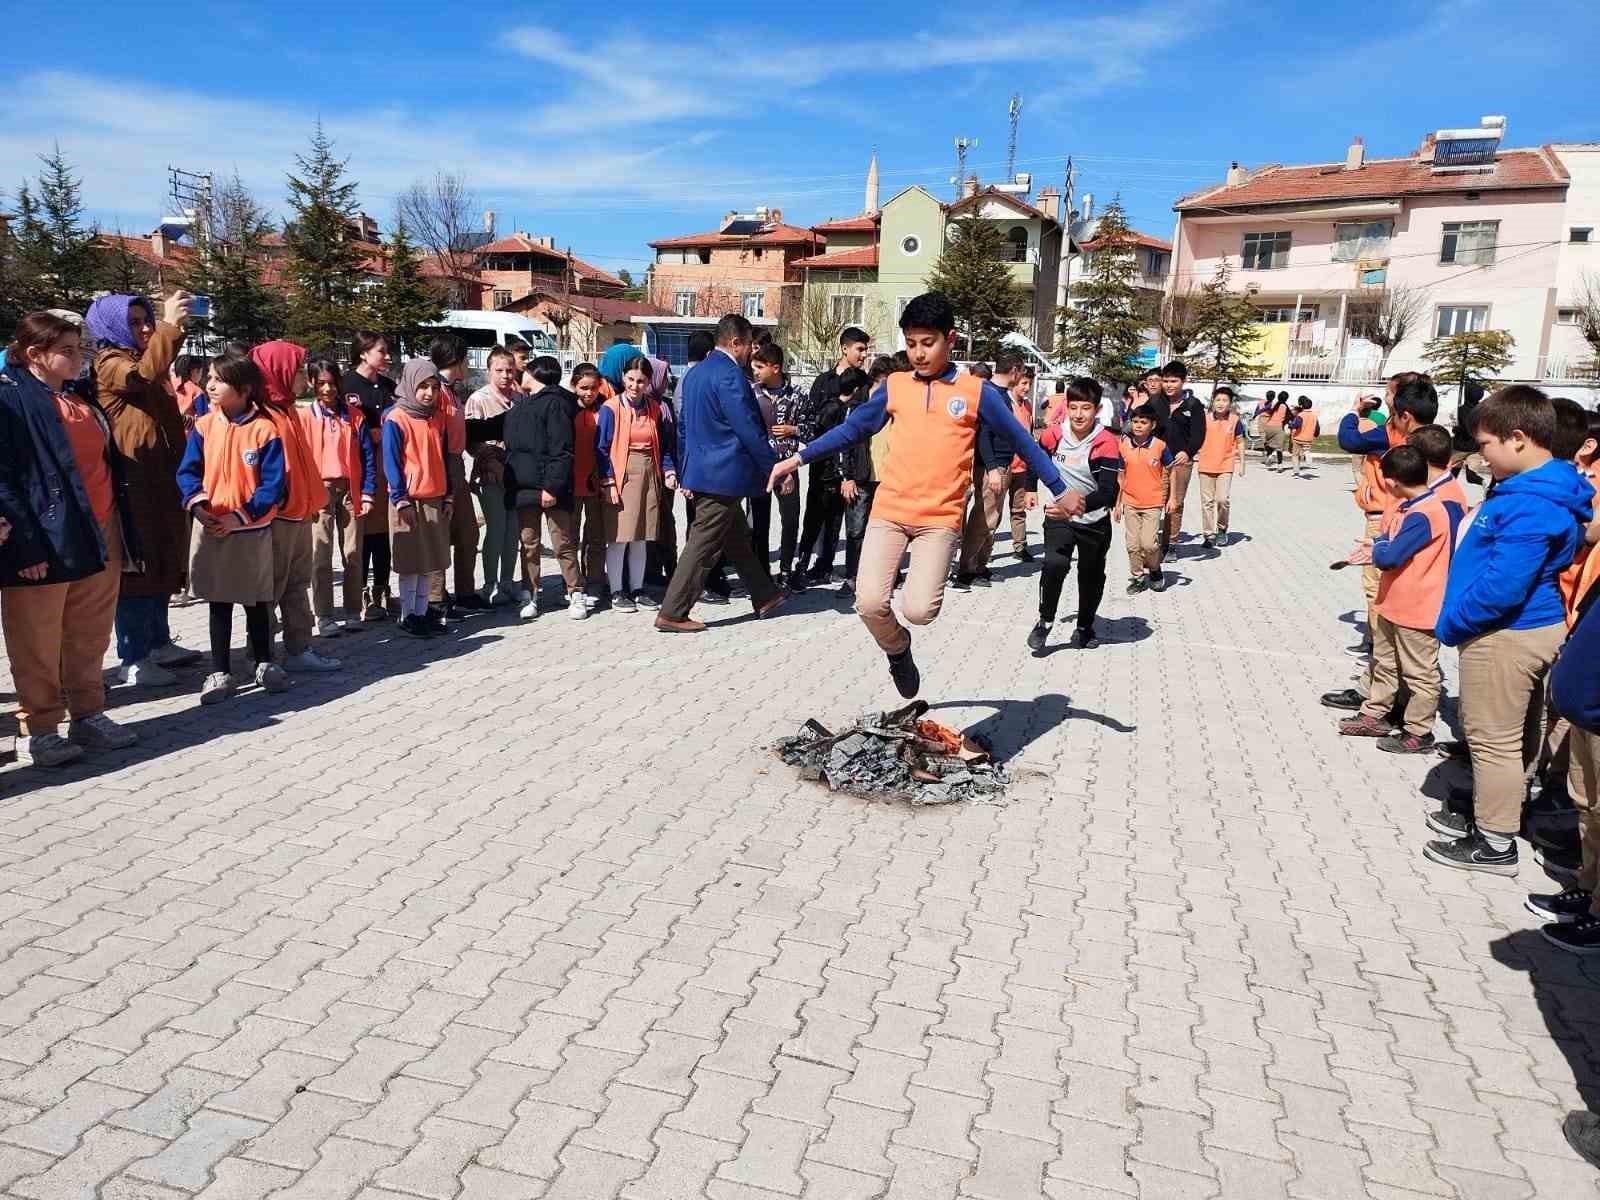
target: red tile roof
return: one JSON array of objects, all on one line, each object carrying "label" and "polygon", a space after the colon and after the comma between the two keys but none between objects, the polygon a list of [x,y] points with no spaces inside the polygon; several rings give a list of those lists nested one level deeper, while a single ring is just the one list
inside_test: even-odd
[{"label": "red tile roof", "polygon": [[874,214],[826,221],[812,226],[812,232],[823,234],[834,232],[872,232],[878,227],[879,217]]},{"label": "red tile roof", "polygon": [[1176,211],[1282,204],[1310,201],[1385,198],[1421,194],[1516,189],[1565,188],[1569,180],[1568,173],[1548,146],[1500,151],[1491,170],[1434,171],[1432,164],[1415,157],[1370,160],[1355,170],[1345,170],[1342,163],[1285,167],[1277,164],[1257,168],[1238,186],[1216,185],[1181,197],[1173,206]]},{"label": "red tile roof", "polygon": [[[1131,231],[1134,245],[1143,248],[1148,248],[1161,251],[1172,251],[1171,243],[1162,239],[1136,231]],[[1078,248],[1083,251],[1092,251],[1098,248],[1101,244],[1098,238],[1078,243]]]},{"label": "red tile roof", "polygon": [[99,240],[108,247],[119,245],[129,253],[153,265],[164,266],[186,263],[195,257],[194,247],[170,241],[165,242],[165,255],[158,256],[150,236],[140,237],[110,234],[102,234]]},{"label": "red tile roof", "polygon": [[798,268],[812,270],[851,268],[877,268],[879,260],[878,249],[875,245],[833,252],[797,259],[791,265]]},{"label": "red tile roof", "polygon": [[654,249],[669,248],[695,248],[725,246],[808,245],[816,243],[818,239],[808,230],[782,223],[777,223],[765,227],[756,233],[747,235],[726,235],[716,231],[712,231],[652,241],[647,244]]},{"label": "red tile roof", "polygon": [[596,281],[620,288],[626,286],[621,279],[563,251],[551,248],[519,233],[514,233],[478,248],[477,254],[504,253],[528,253],[542,255],[553,259],[570,261],[573,270]]}]

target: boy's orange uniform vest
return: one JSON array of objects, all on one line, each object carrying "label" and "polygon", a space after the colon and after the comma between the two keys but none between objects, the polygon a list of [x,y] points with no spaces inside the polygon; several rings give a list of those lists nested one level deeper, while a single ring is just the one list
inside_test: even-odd
[{"label": "boy's orange uniform vest", "polygon": [[406,495],[412,502],[444,498],[450,491],[444,456],[448,437],[446,415],[437,408],[431,418],[421,419],[407,413],[397,403],[387,411],[384,420],[396,424],[402,435],[402,459]]},{"label": "boy's orange uniform vest", "polygon": [[1162,503],[1162,459],[1166,446],[1162,439],[1152,436],[1146,446],[1135,446],[1131,438],[1124,436],[1118,441],[1124,467],[1120,489],[1121,501],[1124,507],[1138,509],[1160,507]]},{"label": "boy's orange uniform vest", "polygon": [[1397,626],[1430,631],[1434,629],[1443,599],[1451,554],[1451,530],[1449,516],[1438,493],[1426,493],[1406,509],[1397,506],[1383,517],[1381,528],[1383,537],[1393,537],[1410,513],[1421,513],[1429,522],[1430,541],[1401,567],[1381,573],[1375,605],[1376,611]]},{"label": "boy's orange uniform vest", "polygon": [[1303,443],[1310,443],[1315,439],[1318,429],[1318,423],[1315,410],[1298,410],[1295,415],[1300,418],[1301,424],[1292,433],[1293,440]]},{"label": "boy's orange uniform vest", "polygon": [[980,396],[984,380],[969,374],[960,374],[951,380],[922,381],[911,372],[898,372],[888,376],[886,410],[892,434],[891,450],[885,458],[873,504],[873,519],[913,527],[960,528],[973,465]]},{"label": "boy's orange uniform vest", "polygon": [[203,493],[190,502],[203,499],[218,514],[236,513],[246,521],[244,528],[267,526],[278,514],[277,509],[270,509],[256,520],[249,520],[243,508],[260,486],[260,461],[265,448],[279,439],[273,421],[261,412],[242,422],[232,422],[220,408],[213,408],[195,421],[194,431],[203,441]]},{"label": "boy's orange uniform vest", "polygon": [[[1381,455],[1369,454],[1364,456],[1362,467],[1362,478],[1355,491],[1355,501],[1362,511],[1370,515],[1387,515],[1396,505],[1396,501],[1385,485],[1380,468]],[[1394,429],[1392,421],[1384,426],[1389,448],[1404,444],[1406,439]],[[1357,426],[1364,432],[1378,427],[1370,421],[1360,421]]]},{"label": "boy's orange uniform vest", "polygon": [[[1031,434],[1033,425],[1033,410],[1030,402],[1012,399],[1011,404],[1012,412],[1021,426]],[[1026,464],[1020,455],[1014,455],[1009,468],[1011,473],[1022,473],[1026,471]]]},{"label": "boy's orange uniform vest", "polygon": [[[1567,626],[1570,630],[1576,622],[1578,605],[1600,578],[1600,548],[1581,542],[1570,565],[1556,579],[1562,596]],[[1600,468],[1593,467],[1579,472],[1600,490]]]},{"label": "boy's orange uniform vest", "polygon": [[1239,418],[1230,411],[1225,419],[1218,419],[1208,411],[1206,417],[1205,438],[1198,457],[1198,469],[1203,475],[1225,474],[1233,470],[1236,459]]},{"label": "boy's orange uniform vest", "polygon": [[322,480],[346,479],[352,491],[360,492],[363,474],[363,460],[358,439],[366,437],[365,416],[359,408],[347,406],[342,414],[327,413],[317,402],[297,409]]}]

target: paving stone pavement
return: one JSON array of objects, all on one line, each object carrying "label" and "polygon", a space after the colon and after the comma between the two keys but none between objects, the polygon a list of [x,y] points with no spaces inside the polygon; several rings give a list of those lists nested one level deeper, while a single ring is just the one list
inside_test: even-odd
[{"label": "paving stone pavement", "polygon": [[[1007,804],[918,810],[832,796],[794,780],[762,748],[810,715],[844,717],[894,699],[860,623],[813,593],[770,624],[718,609],[707,636],[659,638],[644,615],[478,621],[457,639],[422,644],[375,632],[338,640],[345,672],[201,710],[195,671],[176,694],[112,697],[144,744],[62,772],[0,772],[0,1193],[32,1200],[257,1200],[265,1197],[472,1200],[1226,1198],[1594,1197],[1596,1174],[1564,1145],[1558,1122],[1596,1083],[1597,971],[1545,949],[1520,901],[1543,877],[1526,857],[1519,879],[1459,876],[1422,861],[1425,763],[1339,740],[1316,694],[1348,680],[1357,579],[1325,569],[1358,528],[1342,467],[1309,482],[1252,469],[1235,490],[1236,543],[1212,561],[1190,545],[1165,596],[1123,597],[1118,540],[1098,651],[1029,656],[1023,643],[1036,599],[1035,570],[1000,554],[995,588],[955,594],[916,645],[938,718],[984,729],[1026,774]],[[176,612],[181,638],[203,644],[203,610]]]}]

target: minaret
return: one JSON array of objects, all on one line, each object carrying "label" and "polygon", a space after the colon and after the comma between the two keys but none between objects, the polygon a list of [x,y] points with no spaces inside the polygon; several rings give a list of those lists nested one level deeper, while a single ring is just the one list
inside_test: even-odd
[{"label": "minaret", "polygon": [[870,159],[866,182],[863,214],[868,215],[876,214],[879,210],[879,182],[878,167],[875,150]]}]

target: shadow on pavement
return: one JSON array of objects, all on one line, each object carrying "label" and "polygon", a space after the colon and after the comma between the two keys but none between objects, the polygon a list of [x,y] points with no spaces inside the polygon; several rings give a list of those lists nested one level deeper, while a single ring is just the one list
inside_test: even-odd
[{"label": "shadow on pavement", "polygon": [[1073,707],[1068,696],[1051,692],[1032,699],[973,699],[949,700],[930,705],[930,712],[946,709],[991,708],[994,712],[963,731],[987,743],[997,761],[1004,762],[1015,756],[1068,720],[1085,720],[1123,734],[1134,733],[1137,728],[1100,713]]},{"label": "shadow on pavement", "polygon": [[1553,947],[1537,930],[1517,930],[1489,944],[1493,960],[1509,969],[1527,973],[1530,990],[1553,1043],[1566,1059],[1581,1097],[1590,1111],[1600,1111],[1600,1011],[1594,1006],[1595,962]]}]

